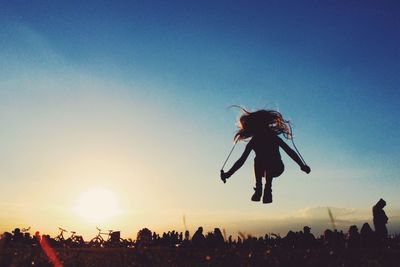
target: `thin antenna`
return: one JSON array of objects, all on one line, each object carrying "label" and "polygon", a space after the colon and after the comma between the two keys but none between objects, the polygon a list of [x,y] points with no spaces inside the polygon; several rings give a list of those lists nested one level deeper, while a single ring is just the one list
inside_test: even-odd
[{"label": "thin antenna", "polygon": [[227,234],[226,236],[226,231],[224,227],[223,229],[223,233],[224,241],[227,241],[227,236],[226,238]]},{"label": "thin antenna", "polygon": [[332,213],[330,208],[328,207],[327,206],[329,216],[332,224],[333,229],[336,230],[336,225],[335,220]]},{"label": "thin antenna", "polygon": [[183,226],[184,224],[185,233],[187,231],[186,216],[184,212],[183,214],[183,218],[182,216],[183,222]]}]

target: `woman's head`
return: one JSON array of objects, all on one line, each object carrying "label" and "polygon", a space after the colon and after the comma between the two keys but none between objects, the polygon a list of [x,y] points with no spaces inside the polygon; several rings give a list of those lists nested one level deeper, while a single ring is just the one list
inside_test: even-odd
[{"label": "woman's head", "polygon": [[285,120],[280,112],[272,110],[259,110],[254,112],[250,112],[243,108],[239,107],[243,113],[239,120],[238,125],[239,129],[235,136],[235,140],[243,140],[251,137],[259,133],[264,132],[267,130],[270,130],[276,134],[283,134],[287,138],[291,138],[291,129],[289,123],[289,121]]}]

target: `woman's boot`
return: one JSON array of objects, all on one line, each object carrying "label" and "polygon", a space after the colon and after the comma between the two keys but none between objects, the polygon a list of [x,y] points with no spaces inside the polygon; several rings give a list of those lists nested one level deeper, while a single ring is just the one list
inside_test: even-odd
[{"label": "woman's boot", "polygon": [[254,187],[255,192],[254,193],[251,198],[252,201],[260,201],[262,194],[262,186],[260,185],[256,185],[256,187]]},{"label": "woman's boot", "polygon": [[263,203],[272,203],[272,191],[271,186],[268,186],[268,184],[266,184],[264,190],[263,199]]}]

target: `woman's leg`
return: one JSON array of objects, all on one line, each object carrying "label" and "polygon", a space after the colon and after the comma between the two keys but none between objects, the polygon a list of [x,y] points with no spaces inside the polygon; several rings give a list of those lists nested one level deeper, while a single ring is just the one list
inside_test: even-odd
[{"label": "woman's leg", "polygon": [[282,161],[279,161],[272,165],[267,167],[267,171],[265,176],[266,180],[265,189],[264,187],[263,203],[272,203],[272,181],[274,177],[278,177],[279,176],[283,173],[284,169],[284,165]]},{"label": "woman's leg", "polygon": [[272,183],[273,177],[266,176],[266,182],[264,190],[263,199],[263,203],[272,203]]},{"label": "woman's leg", "polygon": [[262,194],[262,177],[263,177],[265,172],[261,164],[257,163],[256,159],[254,162],[254,171],[255,175],[256,185],[254,188],[255,191],[252,197],[251,198],[252,201],[260,201]]}]

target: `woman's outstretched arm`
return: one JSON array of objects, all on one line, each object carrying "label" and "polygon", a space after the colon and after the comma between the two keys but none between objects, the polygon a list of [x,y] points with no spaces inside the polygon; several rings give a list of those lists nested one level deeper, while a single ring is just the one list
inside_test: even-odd
[{"label": "woman's outstretched arm", "polygon": [[279,141],[279,145],[294,161],[300,166],[301,170],[307,173],[310,173],[311,170],[310,167],[304,164],[296,152],[285,143],[281,138],[277,137]]},{"label": "woman's outstretched arm", "polygon": [[239,169],[240,169],[245,162],[252,149],[252,142],[250,141],[246,146],[246,147],[242,155],[241,156],[235,163],[228,172],[225,173],[222,169],[220,175],[222,180],[225,182],[225,179],[229,178],[231,176]]}]

